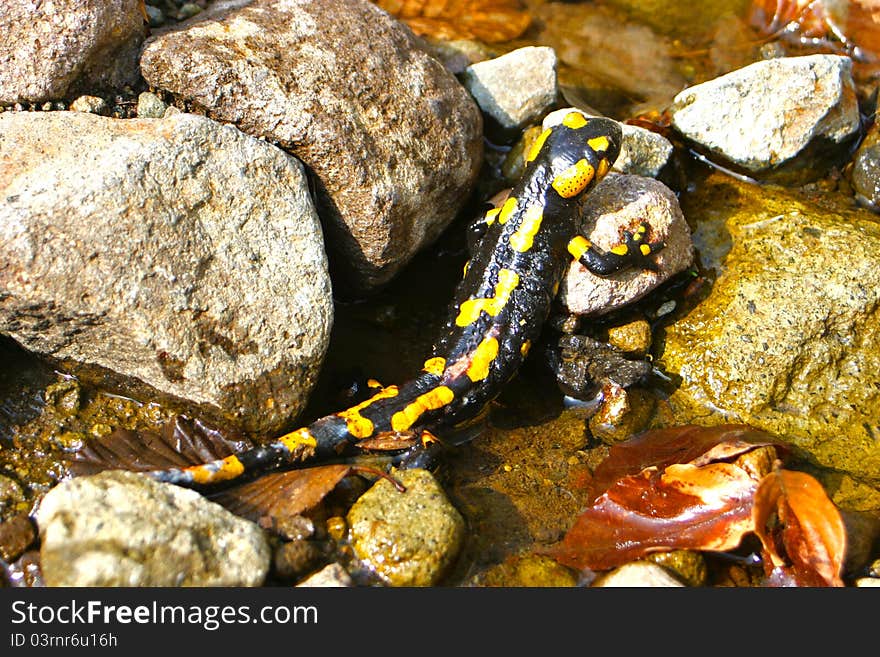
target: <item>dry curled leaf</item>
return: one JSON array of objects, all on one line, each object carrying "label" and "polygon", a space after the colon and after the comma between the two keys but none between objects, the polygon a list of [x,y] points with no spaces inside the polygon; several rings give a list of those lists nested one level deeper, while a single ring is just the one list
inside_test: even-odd
[{"label": "dry curled leaf", "polygon": [[522,9],[522,3],[517,0],[373,0],[377,5],[392,15],[407,23],[416,34],[433,37],[441,40],[474,39],[488,43],[508,41],[521,35],[531,24],[531,16]]},{"label": "dry curled leaf", "polygon": [[756,492],[753,512],[756,535],[761,539],[765,553],[765,567],[771,568],[770,583],[791,582],[801,586],[844,586],[841,577],[846,549],[846,530],[842,517],[818,481],[806,473],[777,469],[762,480]]}]

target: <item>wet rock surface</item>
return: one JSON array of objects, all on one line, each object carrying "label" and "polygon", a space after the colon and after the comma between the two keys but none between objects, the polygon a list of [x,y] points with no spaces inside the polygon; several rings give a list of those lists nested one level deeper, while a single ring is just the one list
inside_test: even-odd
[{"label": "wet rock surface", "polygon": [[0,184],[6,202],[0,209],[0,315],[2,330],[30,350],[68,363],[75,372],[94,368],[113,373],[120,388],[151,398],[158,394],[200,414],[252,431],[276,431],[302,410],[326,349],[333,312],[321,231],[300,164],[276,148],[201,117],[181,113],[163,120],[120,121],[71,112],[1,114],[0,135],[4,166]]},{"label": "wet rock surface", "polygon": [[74,479],[60,484],[44,497],[36,516],[41,542],[40,554],[43,575],[48,586],[255,586],[261,584],[269,567],[270,551],[263,531],[257,525],[237,517],[193,491],[154,482],[145,476],[127,472],[112,471],[93,476]]},{"label": "wet rock surface", "polygon": [[[845,205],[817,205],[782,190],[762,190],[714,175],[685,206],[702,227],[695,239],[708,263],[724,266],[707,299],[666,331],[661,363],[667,373],[680,378],[681,384],[670,399],[681,420],[744,422],[770,432],[809,452],[820,464],[849,473],[876,486],[880,481],[880,450],[875,439],[880,408],[878,297],[877,266],[880,255],[880,224],[872,213]],[[704,243],[702,234],[728,231],[732,244]]]},{"label": "wet rock surface", "polygon": [[662,567],[656,564],[644,561],[638,561],[621,566],[599,577],[592,585],[596,587],[683,587],[682,583]]},{"label": "wet rock surface", "polygon": [[443,489],[429,472],[416,469],[396,472],[394,476],[406,487],[406,492],[401,492],[385,479],[380,480],[353,505],[348,515],[352,546],[357,557],[391,586],[427,586],[436,583],[447,570],[457,555],[464,535],[464,522],[460,514],[449,502]]},{"label": "wet rock surface", "polygon": [[370,2],[351,0],[331,3],[258,0],[247,7],[150,39],[140,64],[147,82],[200,109],[215,120],[234,123],[244,132],[276,143],[305,162],[319,182],[319,206],[336,269],[349,286],[364,292],[389,281],[419,248],[435,239],[462,206],[478,172],[482,157],[481,118],[474,102],[450,73],[417,46],[411,33]]},{"label": "wet rock surface", "polygon": [[876,211],[880,210],[880,134],[876,126],[869,132],[855,154],[853,161],[853,168],[851,174],[852,185],[856,194],[856,198],[866,206]]},{"label": "wet rock surface", "polygon": [[[859,135],[860,125],[858,106],[852,74],[852,61],[847,57],[832,55],[812,55],[801,57],[783,57],[755,63],[710,81],[686,89],[676,96],[670,109],[674,128],[688,139],[721,159],[754,174],[783,173],[783,167],[800,155],[799,167],[813,166],[814,176],[847,153],[845,146]],[[806,152],[811,145],[816,151]]]},{"label": "wet rock surface", "polygon": [[51,0],[35,3],[30,0],[5,0],[0,17],[0,52],[4,53],[3,65],[0,69],[0,103],[39,102],[58,99],[84,89],[111,89],[134,83],[139,79],[138,56],[146,31],[138,0]]}]

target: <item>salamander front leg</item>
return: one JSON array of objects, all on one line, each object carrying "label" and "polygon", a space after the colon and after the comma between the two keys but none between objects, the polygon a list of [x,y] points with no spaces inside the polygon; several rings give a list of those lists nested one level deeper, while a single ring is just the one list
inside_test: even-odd
[{"label": "salamander front leg", "polygon": [[647,223],[641,223],[634,232],[625,231],[623,242],[613,247],[608,251],[601,250],[581,235],[575,236],[568,244],[568,252],[592,273],[601,276],[607,276],[630,267],[635,268],[656,271],[658,266],[652,258],[656,253],[665,247],[665,243],[661,241],[649,242],[645,240],[649,227]]}]

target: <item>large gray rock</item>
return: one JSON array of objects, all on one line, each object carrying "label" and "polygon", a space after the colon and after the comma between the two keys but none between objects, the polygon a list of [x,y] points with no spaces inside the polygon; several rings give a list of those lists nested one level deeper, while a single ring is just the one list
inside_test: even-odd
[{"label": "large gray rock", "polygon": [[411,32],[368,0],[306,1],[258,0],[251,5],[149,40],[141,61],[142,73],[152,86],[168,91],[217,120],[233,123],[245,132],[275,142],[304,161],[319,179],[320,213],[328,230],[328,244],[343,281],[362,292],[387,282],[421,247],[438,236],[463,205],[479,170],[482,156],[482,125],[478,107],[449,71],[419,48]]},{"label": "large gray rock", "polygon": [[332,319],[332,298],[320,226],[311,202],[301,164],[275,147],[202,117],[180,113],[165,119],[118,120],[74,112],[0,113],[0,238],[0,329],[30,350],[66,362],[78,374],[113,374],[111,381],[137,397],[164,396],[200,416],[256,432],[279,430],[300,412],[313,385],[327,345]]},{"label": "large gray rock", "polygon": [[581,230],[591,243],[606,251],[622,242],[622,230],[634,231],[642,221],[650,226],[649,241],[663,241],[667,245],[652,259],[657,265],[657,271],[630,268],[607,277],[597,276],[576,261],[572,262],[560,288],[560,299],[570,313],[595,317],[620,308],[641,298],[674,275],[689,267],[693,260],[693,246],[689,228],[674,193],[660,181],[639,176],[611,174],[600,182],[587,199],[582,217]]},{"label": "large gray rock", "polygon": [[119,471],[108,471],[97,475],[69,480],[55,487],[44,496],[36,514],[41,543],[40,551],[42,572],[48,586],[259,586],[268,572],[271,551],[263,531],[254,523],[237,517],[194,491],[156,482],[141,474]]},{"label": "large gray rock", "polygon": [[817,149],[803,166],[817,164],[822,172],[833,159],[828,157],[829,146],[837,146],[838,154],[846,152],[844,147],[860,132],[860,119],[852,72],[852,62],[848,57],[821,54],[815,55],[772,59],[755,63],[710,81],[685,89],[675,97],[671,110],[673,125],[681,134],[713,155],[753,173],[762,174],[785,166],[811,146]]},{"label": "large gray rock", "polygon": [[117,88],[139,79],[138,56],[146,31],[139,0],[10,0],[3,0],[0,18],[0,103],[35,102],[65,97],[76,92]]}]

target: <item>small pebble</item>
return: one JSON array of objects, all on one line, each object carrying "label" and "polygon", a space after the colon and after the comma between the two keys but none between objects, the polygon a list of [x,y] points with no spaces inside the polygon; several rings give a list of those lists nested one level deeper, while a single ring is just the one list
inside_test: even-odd
[{"label": "small pebble", "polygon": [[74,100],[70,105],[70,110],[101,115],[108,115],[110,111],[108,104],[103,98],[87,95],[83,95]]},{"label": "small pebble", "polygon": [[609,343],[629,356],[644,357],[650,348],[652,335],[649,323],[642,318],[623,325],[610,328],[608,332]]}]

